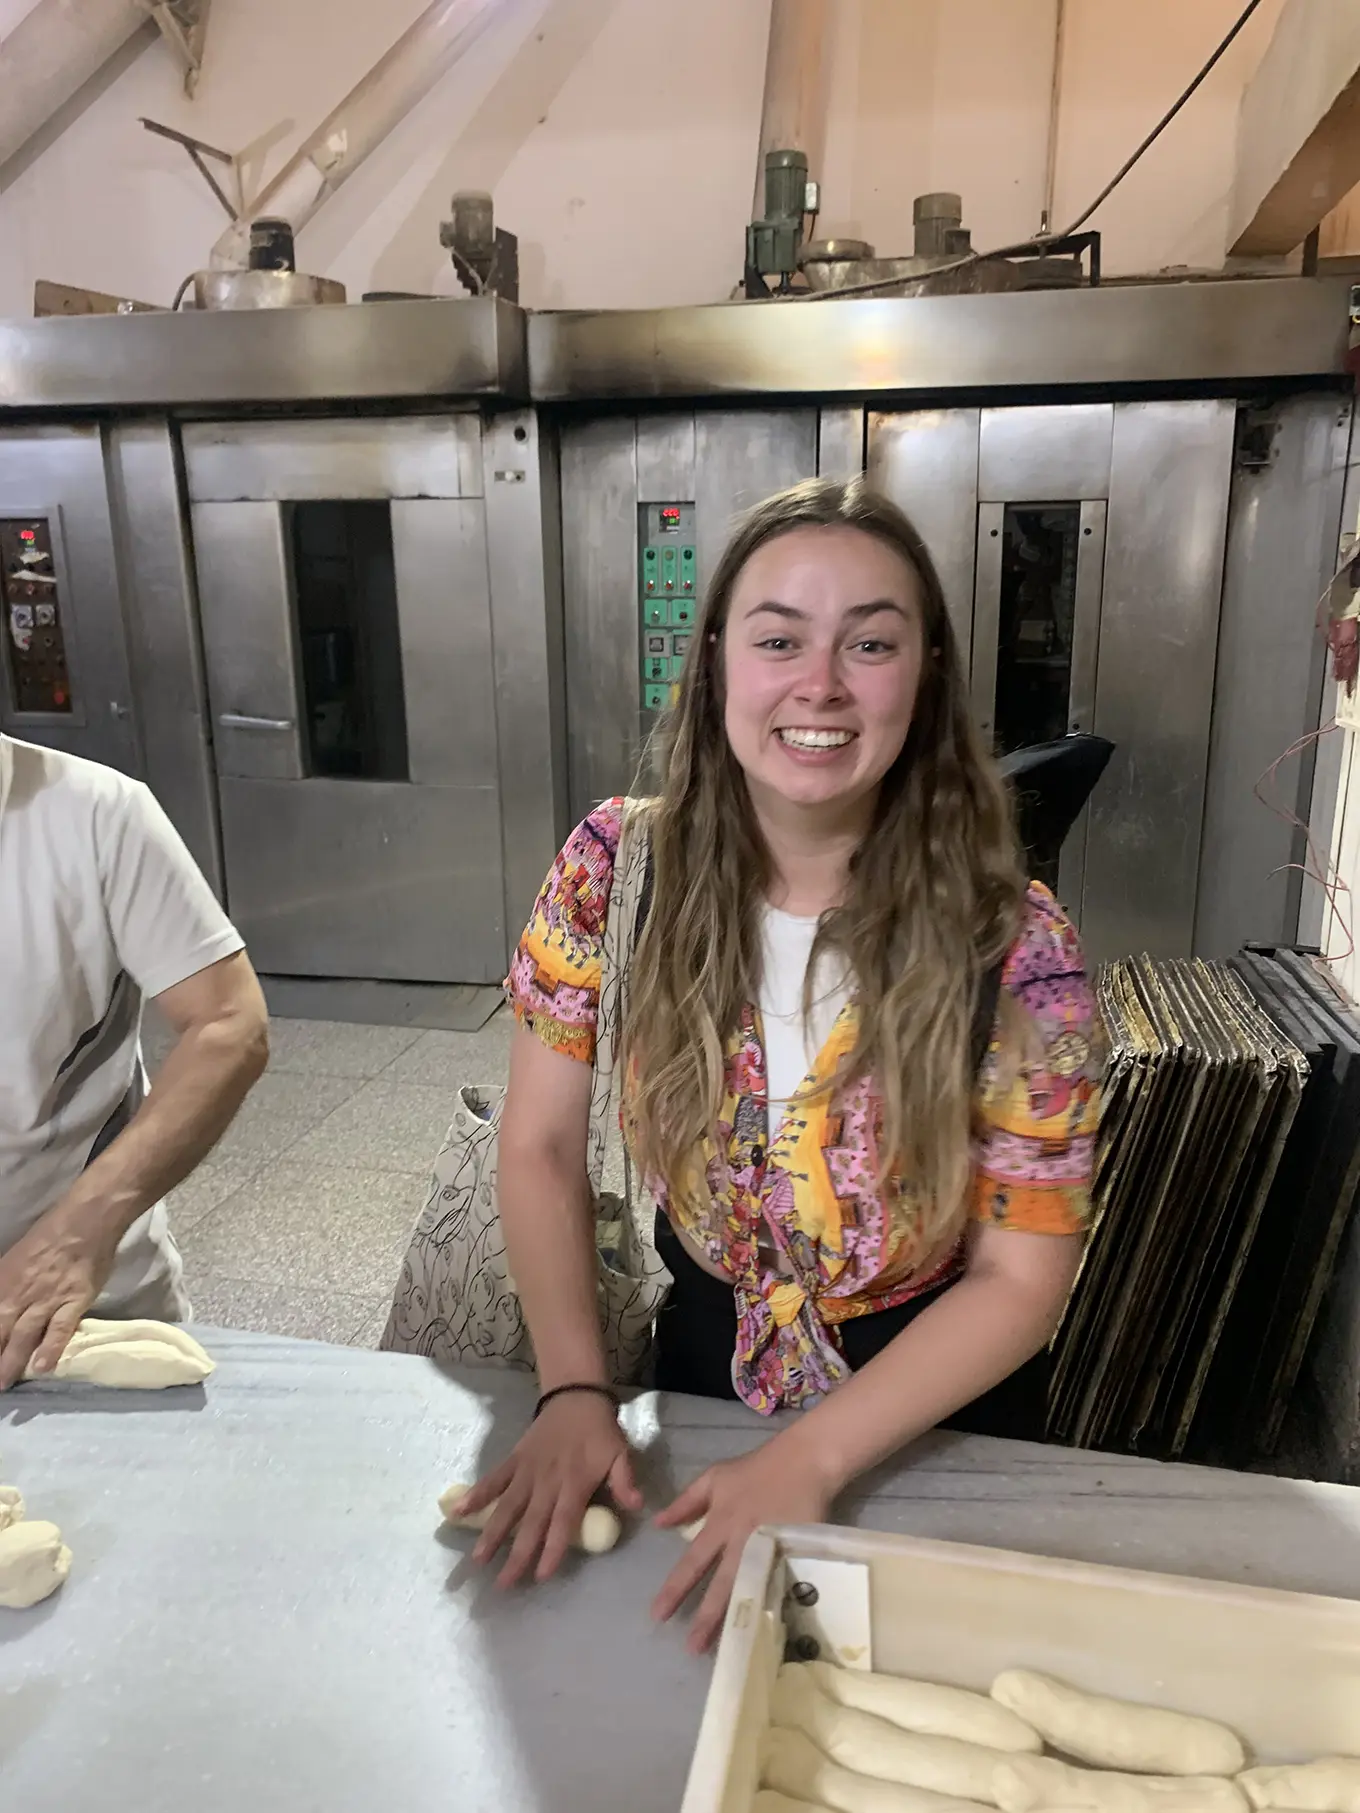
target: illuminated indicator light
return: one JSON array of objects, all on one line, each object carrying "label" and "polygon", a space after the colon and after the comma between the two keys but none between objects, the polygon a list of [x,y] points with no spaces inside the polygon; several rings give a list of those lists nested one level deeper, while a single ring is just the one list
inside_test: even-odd
[{"label": "illuminated indicator light", "polygon": [[36,532],[32,529],[24,529],[19,532],[19,539],[26,542],[33,542],[36,538]]},{"label": "illuminated indicator light", "polygon": [[59,706],[64,706],[67,701],[67,696],[66,691],[62,688],[56,688],[53,692],[53,699],[55,704]]},{"label": "illuminated indicator light", "polygon": [[683,582],[683,586],[686,591],[692,590],[693,581],[687,579]]}]

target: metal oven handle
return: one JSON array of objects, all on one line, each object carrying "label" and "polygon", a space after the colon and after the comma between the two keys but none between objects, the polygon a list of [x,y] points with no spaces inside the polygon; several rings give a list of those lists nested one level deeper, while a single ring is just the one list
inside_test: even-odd
[{"label": "metal oven handle", "polygon": [[291,731],[295,729],[295,721],[290,719],[226,713],[220,715],[218,720],[219,726],[225,729],[275,731]]}]

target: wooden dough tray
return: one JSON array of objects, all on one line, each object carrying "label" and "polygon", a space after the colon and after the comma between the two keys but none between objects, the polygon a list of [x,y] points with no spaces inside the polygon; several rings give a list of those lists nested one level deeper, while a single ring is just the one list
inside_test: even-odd
[{"label": "wooden dough tray", "polygon": [[[1050,1673],[1085,1689],[1215,1718],[1239,1731],[1256,1761],[1278,1762],[1360,1751],[1360,1606],[1357,1602],[1048,1559],[1003,1551],[826,1526],[756,1531],[746,1547],[723,1631],[681,1813],[750,1813],[772,1682],[789,1636],[816,1636],[824,1659],[986,1692],[1002,1669],[1024,1666]],[[817,1589],[816,1605],[801,1608],[790,1588],[810,1581]]]}]

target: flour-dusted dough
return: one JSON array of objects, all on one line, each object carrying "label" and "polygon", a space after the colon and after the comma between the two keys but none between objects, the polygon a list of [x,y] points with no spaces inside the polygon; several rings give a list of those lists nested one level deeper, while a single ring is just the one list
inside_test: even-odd
[{"label": "flour-dusted dough", "polygon": [[904,1729],[926,1735],[952,1737],[1005,1752],[1038,1753],[1044,1748],[1040,1735],[1020,1716],[985,1696],[957,1688],[870,1672],[847,1669],[820,1662],[786,1664],[790,1669],[804,1668],[821,1691],[840,1704],[876,1715]]},{"label": "flour-dusted dough", "polygon": [[[806,1670],[780,1670],[772,1697],[771,1723],[805,1733],[827,1756],[847,1770],[954,1798],[994,1803],[993,1778],[1000,1752],[953,1738],[910,1733],[874,1715],[835,1703],[820,1691]],[[1040,1761],[1036,1758],[1016,1758],[1020,1761]]]},{"label": "flour-dusted dough", "polygon": [[1051,1747],[1084,1763],[1107,1769],[1179,1776],[1232,1776],[1242,1770],[1247,1760],[1243,1744],[1232,1730],[1208,1719],[1083,1692],[1049,1676],[1028,1670],[1009,1670],[998,1676],[992,1687],[992,1698],[1032,1726]]},{"label": "flour-dusted dough", "polygon": [[47,1377],[126,1389],[159,1389],[200,1383],[215,1370],[215,1364],[191,1334],[176,1325],[144,1320],[114,1321],[87,1318],[79,1326],[50,1374],[35,1374],[30,1366],[24,1377]]},{"label": "flour-dusted dough", "polygon": [[761,1782],[766,1788],[829,1808],[832,1813],[980,1813],[976,1803],[857,1773],[828,1759],[804,1732],[775,1727],[764,1734],[761,1752]]},{"label": "flour-dusted dough", "polygon": [[1091,1813],[1249,1813],[1245,1796],[1233,1781],[1215,1777],[1159,1776],[1089,1770],[1048,1757],[1014,1756],[997,1763],[992,1778],[992,1798],[1004,1813],[1049,1813],[1062,1808],[1087,1810]]},{"label": "flour-dusted dough", "polygon": [[1360,1813],[1360,1757],[1337,1756],[1297,1765],[1259,1767],[1245,1771],[1238,1779],[1255,1809],[1285,1809],[1289,1813]]},{"label": "flour-dusted dough", "polygon": [[[592,1505],[584,1513],[580,1527],[573,1539],[573,1546],[589,1554],[602,1554],[612,1549],[620,1539],[622,1527],[618,1516],[606,1506]],[[484,1528],[494,1512],[495,1502],[471,1516],[453,1515],[454,1507],[473,1489],[469,1483],[453,1483],[440,1495],[439,1504],[444,1520],[454,1527],[480,1530]]]},{"label": "flour-dusted dough", "polygon": [[120,1319],[85,1318],[80,1323],[65,1352],[82,1352],[98,1346],[131,1342],[151,1341],[177,1350],[189,1358],[200,1361],[207,1359],[205,1350],[183,1325],[142,1318]]},{"label": "flour-dusted dough", "polygon": [[23,1520],[25,1513],[24,1500],[16,1487],[4,1485],[0,1485],[0,1532]]},{"label": "flour-dusted dough", "polygon": [[833,1810],[804,1800],[795,1800],[775,1791],[762,1789],[756,1794],[752,1806],[752,1813],[833,1813]]},{"label": "flour-dusted dough", "polygon": [[22,1521],[0,1531],[0,1606],[12,1609],[27,1609],[45,1599],[61,1585],[68,1575],[72,1559],[70,1549],[62,1543],[60,1530],[50,1522]]}]

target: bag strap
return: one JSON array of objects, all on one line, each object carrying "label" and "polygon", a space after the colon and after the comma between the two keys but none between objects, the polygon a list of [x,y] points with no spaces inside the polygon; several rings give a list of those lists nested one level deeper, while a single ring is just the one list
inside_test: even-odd
[{"label": "bag strap", "polygon": [[628,973],[639,927],[639,909],[650,864],[650,837],[647,825],[648,801],[627,799],[623,803],[619,841],[603,933],[599,998],[586,1165],[592,1189],[598,1197],[601,1186],[622,1028],[626,1012]]}]

